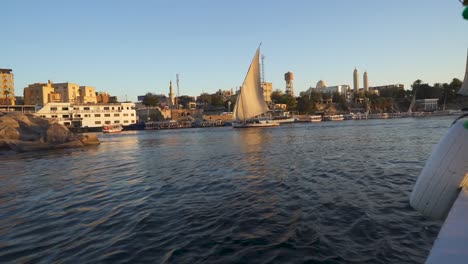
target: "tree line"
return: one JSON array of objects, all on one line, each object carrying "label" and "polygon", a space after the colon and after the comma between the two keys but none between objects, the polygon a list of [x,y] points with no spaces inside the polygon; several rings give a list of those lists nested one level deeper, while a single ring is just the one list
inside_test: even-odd
[{"label": "tree line", "polygon": [[[389,88],[379,91],[378,95],[372,92],[359,92],[352,102],[348,102],[345,96],[337,92],[333,93],[322,93],[310,88],[310,92],[304,93],[297,97],[292,96],[284,93],[280,90],[273,91],[271,95],[271,100],[272,106],[275,104],[285,104],[288,111],[296,111],[302,114],[312,114],[323,111],[327,105],[333,105],[337,111],[344,112],[349,112],[351,108],[360,108],[371,111],[380,112],[406,111],[414,96],[417,99],[424,99],[435,98],[439,99],[439,105],[457,104],[457,93],[462,85],[462,81],[454,77],[450,83],[436,83],[432,85],[425,83],[419,79],[413,82],[411,86],[412,90],[406,90],[399,88]],[[231,111],[236,101],[236,95],[230,96],[226,96],[215,94],[202,93],[195,99],[189,96],[181,96],[177,98],[177,103],[183,108],[189,108],[189,102],[197,102],[197,108],[207,111]],[[142,103],[146,106],[159,106],[161,102],[159,102],[158,96],[152,93],[147,93],[144,98]]]}]

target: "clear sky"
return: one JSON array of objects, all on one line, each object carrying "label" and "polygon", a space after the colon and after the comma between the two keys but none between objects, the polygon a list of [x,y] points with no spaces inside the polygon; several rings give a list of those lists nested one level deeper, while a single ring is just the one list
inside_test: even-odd
[{"label": "clear sky", "polygon": [[265,80],[273,83],[273,89],[285,90],[284,73],[291,70],[295,75],[294,87],[296,95],[323,79],[328,85],[351,84],[353,71],[356,66],[361,76],[367,69],[371,86],[403,83],[407,89],[414,80],[419,79],[432,84],[436,82],[450,82],[452,78],[463,79],[468,45],[468,21],[462,18],[463,7],[458,0],[397,0],[389,1],[367,0],[308,0],[296,1],[214,0],[158,1],[82,0],[78,1],[48,0],[16,0],[1,2],[0,68],[12,68],[15,74],[15,94],[20,95],[28,84],[50,80],[57,82],[72,82],[96,87],[96,91],[106,91],[124,100],[136,101],[136,96],[150,92],[167,94],[170,79],[175,82],[176,73],[180,74],[180,95],[197,95],[203,92],[213,93],[219,89],[230,89],[241,85],[257,46],[262,42],[262,52],[265,56]]}]

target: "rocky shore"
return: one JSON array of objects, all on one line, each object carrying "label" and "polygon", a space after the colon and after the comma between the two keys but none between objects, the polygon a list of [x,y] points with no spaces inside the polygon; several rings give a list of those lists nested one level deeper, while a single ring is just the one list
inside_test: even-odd
[{"label": "rocky shore", "polygon": [[17,152],[21,152],[42,150],[66,148],[74,148],[100,144],[96,135],[92,134],[84,135],[71,133],[68,128],[54,121],[39,117],[32,114],[26,114],[18,112],[12,112],[4,113],[0,112],[0,150],[12,150]]}]

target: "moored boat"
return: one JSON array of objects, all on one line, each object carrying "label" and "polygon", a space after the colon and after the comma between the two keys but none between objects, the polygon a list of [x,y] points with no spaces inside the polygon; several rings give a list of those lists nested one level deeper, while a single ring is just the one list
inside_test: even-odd
[{"label": "moored boat", "polygon": [[117,133],[122,131],[123,129],[122,125],[119,123],[115,124],[108,124],[103,126],[102,131],[104,133]]}]

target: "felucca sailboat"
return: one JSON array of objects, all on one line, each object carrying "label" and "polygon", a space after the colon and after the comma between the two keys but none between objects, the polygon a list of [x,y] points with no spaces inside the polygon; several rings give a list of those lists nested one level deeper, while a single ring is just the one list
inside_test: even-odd
[{"label": "felucca sailboat", "polygon": [[278,126],[279,122],[272,120],[271,116],[268,116],[269,109],[264,98],[260,80],[260,66],[259,62],[260,46],[256,52],[241,88],[240,94],[237,98],[233,113],[233,128],[263,127]]}]

